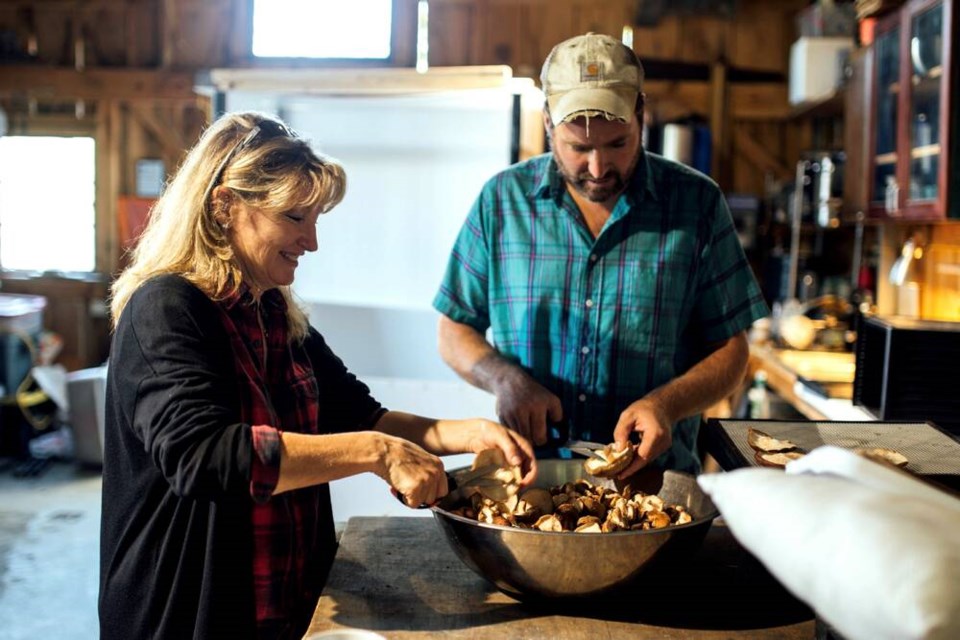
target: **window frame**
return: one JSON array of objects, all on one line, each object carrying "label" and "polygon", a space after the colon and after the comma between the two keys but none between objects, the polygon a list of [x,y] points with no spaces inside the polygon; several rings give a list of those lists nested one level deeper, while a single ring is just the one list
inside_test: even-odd
[{"label": "window frame", "polygon": [[253,54],[253,30],[254,0],[244,0],[245,11],[241,23],[235,31],[235,50],[240,51],[243,65],[256,68],[283,68],[322,67],[351,68],[394,66],[416,66],[417,14],[418,0],[392,0],[392,12],[390,54],[387,58],[316,58],[294,57],[258,57]]},{"label": "window frame", "polygon": [[95,165],[94,182],[94,267],[93,271],[59,272],[47,272],[0,268],[0,280],[10,278],[21,280],[37,278],[61,278],[71,280],[98,280],[115,270],[118,258],[112,254],[116,235],[113,230],[113,209],[108,204],[111,198],[106,177],[110,161],[105,142],[107,136],[98,118],[77,119],[64,116],[39,116],[12,119],[6,135],[16,136],[88,137],[93,139],[95,147],[94,158]]}]

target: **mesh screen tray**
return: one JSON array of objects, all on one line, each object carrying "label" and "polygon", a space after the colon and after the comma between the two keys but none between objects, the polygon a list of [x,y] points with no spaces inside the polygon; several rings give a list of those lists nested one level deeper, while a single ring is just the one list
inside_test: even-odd
[{"label": "mesh screen tray", "polygon": [[725,470],[757,465],[753,450],[747,442],[748,430],[751,426],[778,439],[787,439],[808,451],[827,444],[852,449],[859,447],[882,447],[898,451],[908,459],[906,469],[915,475],[960,492],[960,443],[955,438],[932,423],[924,422],[881,422],[801,421],[710,419],[705,428],[707,450]]}]

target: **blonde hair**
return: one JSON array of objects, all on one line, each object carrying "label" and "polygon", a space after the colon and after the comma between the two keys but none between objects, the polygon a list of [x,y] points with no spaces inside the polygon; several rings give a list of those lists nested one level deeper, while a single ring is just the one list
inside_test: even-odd
[{"label": "blonde hair", "polygon": [[[131,254],[131,262],[111,286],[111,314],[114,328],[131,296],[148,279],[161,274],[178,274],[202,290],[213,300],[223,300],[238,292],[243,282],[241,267],[221,224],[217,220],[217,207],[225,200],[208,193],[217,185],[225,187],[231,196],[257,208],[267,215],[278,215],[295,208],[311,208],[326,213],[342,200],[347,185],[343,168],[336,162],[313,151],[305,140],[295,136],[252,133],[253,129],[268,121],[260,130],[288,131],[278,120],[256,112],[224,114],[205,131],[152,209],[146,226]],[[291,340],[305,338],[308,326],[306,315],[294,301],[289,285],[279,288],[286,301]],[[218,170],[223,173],[214,185]]]}]

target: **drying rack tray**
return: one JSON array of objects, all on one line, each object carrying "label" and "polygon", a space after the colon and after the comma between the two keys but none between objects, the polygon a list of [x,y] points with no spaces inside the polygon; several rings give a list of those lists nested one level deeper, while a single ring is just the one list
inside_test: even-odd
[{"label": "drying rack tray", "polygon": [[882,447],[898,451],[908,459],[906,469],[914,474],[954,489],[960,489],[960,441],[930,422],[897,422],[865,421],[861,422],[710,419],[705,427],[707,450],[725,470],[757,465],[753,451],[747,440],[749,427],[757,429],[775,438],[789,440],[808,452],[822,445],[832,445],[849,449],[861,447]]}]

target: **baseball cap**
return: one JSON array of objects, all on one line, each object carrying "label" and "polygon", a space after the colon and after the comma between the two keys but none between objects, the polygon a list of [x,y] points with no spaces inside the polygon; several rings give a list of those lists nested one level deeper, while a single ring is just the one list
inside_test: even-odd
[{"label": "baseball cap", "polygon": [[614,38],[606,35],[589,33],[566,40],[555,46],[544,62],[541,74],[541,86],[546,96],[551,118],[556,125],[582,115],[597,116],[628,122],[635,110],[637,96],[641,92],[644,75],[642,65],[633,50]]}]

